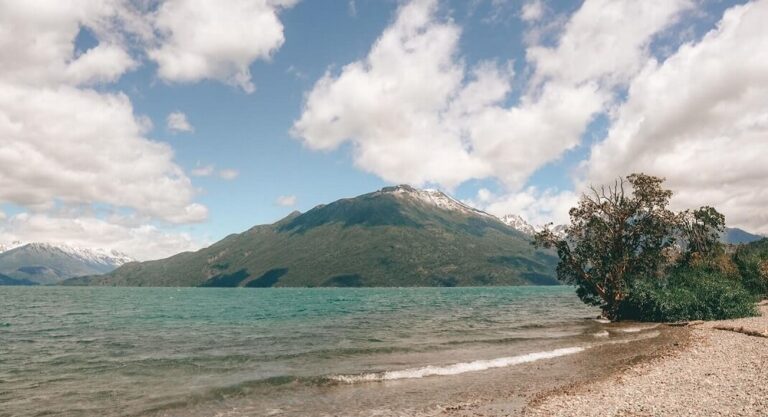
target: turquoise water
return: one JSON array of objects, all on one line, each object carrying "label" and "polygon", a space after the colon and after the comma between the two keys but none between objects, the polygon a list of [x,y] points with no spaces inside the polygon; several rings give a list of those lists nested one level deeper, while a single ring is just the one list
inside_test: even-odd
[{"label": "turquoise water", "polygon": [[565,349],[582,344],[598,324],[584,318],[597,315],[597,311],[582,304],[568,287],[349,289],[81,288],[25,287],[0,287],[0,416],[253,415],[333,415],[334,410],[402,406],[384,398],[392,385],[380,381],[415,378],[424,381],[407,389],[427,399],[437,398],[429,387],[452,383],[453,375],[499,366],[513,366],[521,355]]}]

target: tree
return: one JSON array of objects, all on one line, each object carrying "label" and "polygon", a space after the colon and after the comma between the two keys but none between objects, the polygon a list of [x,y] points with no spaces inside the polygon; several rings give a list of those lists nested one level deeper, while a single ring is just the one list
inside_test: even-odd
[{"label": "tree", "polygon": [[[571,222],[565,229],[565,237],[561,238],[547,228],[536,234],[534,244],[540,247],[556,249],[560,261],[557,267],[557,278],[565,283],[577,285],[577,295],[586,303],[600,306],[607,318],[616,320],[621,302],[626,298],[634,279],[658,277],[665,263],[665,253],[676,245],[681,216],[674,213],[667,208],[672,192],[662,187],[664,179],[643,174],[632,174],[625,178],[618,178],[612,186],[591,187],[590,192],[583,194],[577,206],[569,211]],[[693,216],[694,221],[709,224],[708,212],[702,212],[701,218]],[[702,234],[701,245],[709,243],[707,234]],[[696,236],[700,236],[698,226],[694,226]]]},{"label": "tree", "polygon": [[720,236],[725,230],[725,217],[712,207],[705,206],[695,210],[687,210],[680,213],[679,220],[679,225],[682,237],[687,243],[686,257],[689,259],[693,256],[706,256],[722,252],[723,246],[720,240]]}]

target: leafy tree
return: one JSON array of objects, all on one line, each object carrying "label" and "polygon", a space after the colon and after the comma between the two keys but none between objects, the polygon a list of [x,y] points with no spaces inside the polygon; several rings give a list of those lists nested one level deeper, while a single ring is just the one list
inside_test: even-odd
[{"label": "leafy tree", "polygon": [[724,248],[720,240],[720,236],[725,230],[725,217],[711,206],[705,206],[695,210],[687,210],[680,213],[679,220],[679,227],[681,236],[687,245],[685,256],[686,261],[690,260],[692,256],[706,256],[722,253]]},{"label": "leafy tree", "polygon": [[724,218],[711,207],[704,207],[695,211],[676,214],[667,208],[672,192],[662,187],[664,179],[640,173],[617,179],[613,185],[597,188],[591,187],[589,192],[582,195],[578,205],[570,210],[571,224],[565,228],[565,238],[559,237],[547,228],[535,236],[535,245],[556,250],[560,259],[557,269],[558,280],[577,286],[577,294],[585,303],[601,306],[604,315],[610,319],[618,318],[622,301],[627,298],[635,280],[660,278],[671,254],[679,250],[678,239],[686,243],[685,257],[690,258],[692,253],[707,254],[719,248],[717,239],[724,223]]}]

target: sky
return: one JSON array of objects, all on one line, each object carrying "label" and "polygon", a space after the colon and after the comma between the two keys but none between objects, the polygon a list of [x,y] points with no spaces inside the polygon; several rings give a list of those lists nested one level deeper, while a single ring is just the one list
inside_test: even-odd
[{"label": "sky", "polygon": [[401,0],[218,0],[0,0],[0,243],[42,241],[118,250],[143,261],[205,246],[224,237],[321,204],[401,183],[442,190],[492,214],[519,214],[534,225],[568,222],[567,212],[584,189],[637,171],[665,177],[677,210],[711,204],[726,215],[728,225],[768,234],[768,0],[742,1],[700,0]]}]

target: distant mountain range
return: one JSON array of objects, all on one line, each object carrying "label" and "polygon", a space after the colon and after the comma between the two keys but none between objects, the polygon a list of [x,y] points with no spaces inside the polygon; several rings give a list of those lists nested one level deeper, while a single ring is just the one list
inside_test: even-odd
[{"label": "distant mountain range", "polygon": [[7,245],[0,245],[0,285],[19,285],[54,284],[66,279],[78,276],[107,273],[124,264],[135,260],[124,254],[114,251],[79,248],[67,245],[44,243],[31,243],[25,244],[17,242]]},{"label": "distant mountain range", "polygon": [[554,270],[557,260],[553,252],[533,249],[529,236],[506,224],[497,217],[471,207],[439,191],[417,189],[402,185],[316,207],[303,214],[296,212],[273,224],[258,226],[239,234],[231,235],[209,247],[193,253],[182,253],[163,260],[127,264],[106,275],[69,279],[65,284],[78,285],[257,287],[286,286],[457,286],[555,284]]},{"label": "distant mountain range", "polygon": [[[724,232],[721,236],[721,242],[729,244],[740,244],[749,243],[763,239],[764,236],[750,233],[738,228],[734,228],[726,227]],[[514,214],[510,214],[500,217],[500,220],[509,226],[531,237],[542,227],[535,227],[524,220],[521,216]],[[566,225],[554,225],[551,230],[557,235],[564,236]]]},{"label": "distant mountain range", "polygon": [[[184,286],[430,286],[555,284],[554,269],[557,260],[553,252],[534,250],[529,243],[534,233],[540,230],[515,213],[497,217],[472,207],[439,191],[418,189],[402,185],[316,207],[304,214],[295,212],[274,224],[257,226],[243,233],[231,235],[214,245],[193,253],[182,253],[166,259],[139,263],[119,252],[76,248],[70,246],[40,243],[0,245],[0,285],[24,285],[64,283],[70,285]],[[763,237],[737,228],[727,228],[721,239],[727,243],[750,243]],[[565,225],[551,227],[556,234],[564,234]]]}]

